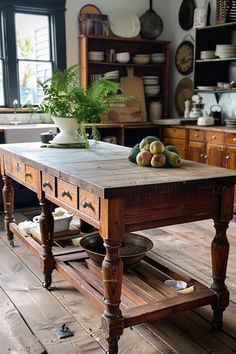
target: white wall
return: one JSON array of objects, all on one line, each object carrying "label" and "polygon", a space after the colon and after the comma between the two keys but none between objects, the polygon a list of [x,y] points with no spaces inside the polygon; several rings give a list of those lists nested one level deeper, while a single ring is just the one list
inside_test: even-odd
[{"label": "white wall", "polygon": [[[164,25],[163,31],[158,39],[168,40],[172,42],[170,48],[171,54],[170,59],[170,81],[169,85],[170,89],[169,107],[170,117],[178,117],[174,105],[174,95],[175,89],[180,79],[184,77],[177,72],[174,61],[175,52],[178,46],[183,40],[185,35],[189,34],[195,37],[195,29],[193,28],[189,31],[184,31],[180,26],[178,22],[178,13],[182,0],[153,0],[153,8],[162,18]],[[88,4],[88,1],[76,0],[66,0],[66,6],[67,10],[66,15],[66,29],[67,51],[67,65],[69,66],[78,62],[78,37],[79,33],[78,26],[78,15],[82,6]],[[134,14],[140,17],[149,7],[149,0],[91,0],[89,3],[98,7],[104,15],[105,14],[120,13],[121,12]],[[231,117],[235,109],[236,111],[236,94],[223,94],[219,103],[223,106],[224,117]],[[215,96],[210,94],[202,95],[205,105],[205,109],[208,113],[211,105],[216,104]],[[210,0],[212,9],[211,14],[211,24],[215,24],[215,0]],[[199,6],[203,5],[205,0],[195,0],[196,5]]]}]

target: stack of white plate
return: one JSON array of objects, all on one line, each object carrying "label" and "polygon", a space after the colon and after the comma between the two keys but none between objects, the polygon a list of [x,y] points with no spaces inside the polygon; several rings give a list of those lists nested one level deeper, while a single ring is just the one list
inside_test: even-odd
[{"label": "stack of white plate", "polygon": [[144,64],[148,64],[150,60],[150,55],[148,54],[135,54],[137,55],[133,56],[132,60],[134,63],[143,65]]},{"label": "stack of white plate", "polygon": [[236,119],[226,119],[225,122],[227,127],[234,128],[236,128]]},{"label": "stack of white plate", "polygon": [[204,51],[201,51],[200,54],[200,59],[204,60],[205,59],[212,59],[216,58],[215,51],[213,50],[208,50]]},{"label": "stack of white plate", "polygon": [[91,61],[104,61],[105,59],[104,51],[89,51],[88,54],[88,59]]},{"label": "stack of white plate", "polygon": [[236,2],[235,0],[231,0],[231,6],[229,12],[229,22],[236,22]]},{"label": "stack of white plate", "polygon": [[154,96],[158,95],[160,91],[159,76],[143,76],[144,87],[144,91],[146,96]]},{"label": "stack of white plate", "polygon": [[115,82],[119,82],[119,70],[114,70],[112,71],[111,71],[104,73],[104,78],[108,80],[110,80]]},{"label": "stack of white plate", "polygon": [[165,61],[165,54],[163,53],[152,53],[151,56],[151,62],[154,63],[164,63]]},{"label": "stack of white plate", "polygon": [[222,59],[230,58],[235,57],[236,57],[236,45],[226,44],[219,44],[215,46],[217,47],[216,48],[215,55]]}]

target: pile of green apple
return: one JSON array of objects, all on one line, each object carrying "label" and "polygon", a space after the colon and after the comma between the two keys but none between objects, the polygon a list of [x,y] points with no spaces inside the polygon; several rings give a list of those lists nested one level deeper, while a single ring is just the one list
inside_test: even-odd
[{"label": "pile of green apple", "polygon": [[171,145],[165,146],[157,137],[153,136],[148,136],[143,138],[141,142],[135,145],[130,152],[129,156],[129,160],[141,166],[151,166],[156,168],[159,167],[180,167],[182,164],[182,160],[180,156],[179,151],[175,146]]}]

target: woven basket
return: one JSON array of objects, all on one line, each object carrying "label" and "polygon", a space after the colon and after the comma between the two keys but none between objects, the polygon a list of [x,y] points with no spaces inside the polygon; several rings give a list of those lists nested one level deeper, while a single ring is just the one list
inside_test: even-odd
[{"label": "woven basket", "polygon": [[229,15],[230,9],[232,5],[232,0],[217,0],[216,3],[216,24],[220,24],[228,22]]}]

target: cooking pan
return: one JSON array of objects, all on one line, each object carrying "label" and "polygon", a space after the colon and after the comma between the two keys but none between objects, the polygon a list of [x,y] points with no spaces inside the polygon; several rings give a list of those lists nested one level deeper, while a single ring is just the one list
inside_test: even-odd
[{"label": "cooking pan", "polygon": [[189,30],[191,29],[193,25],[194,11],[196,6],[194,0],[183,0],[179,10],[179,23],[181,28],[185,30]]},{"label": "cooking pan", "polygon": [[140,32],[143,37],[149,39],[154,39],[158,37],[161,33],[163,29],[163,24],[162,20],[158,14],[152,9],[152,0],[150,0],[150,7],[140,18],[140,23],[141,27]]}]

